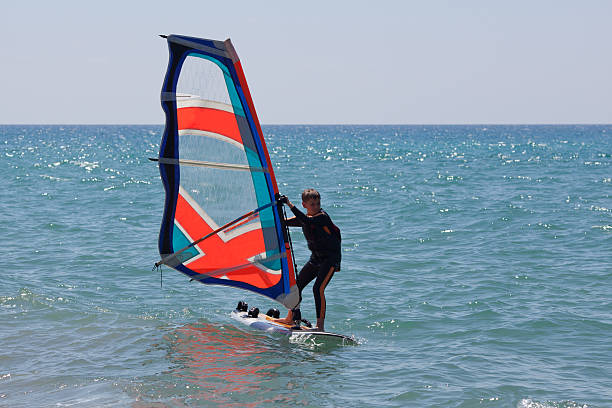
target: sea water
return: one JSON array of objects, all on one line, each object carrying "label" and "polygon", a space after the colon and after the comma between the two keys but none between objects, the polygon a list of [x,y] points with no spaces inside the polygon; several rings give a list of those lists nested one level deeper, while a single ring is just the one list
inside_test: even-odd
[{"label": "sea water", "polygon": [[[331,347],[292,343],[286,338],[253,331],[231,319],[230,313],[240,299],[264,310],[275,305],[268,299],[233,288],[201,285],[166,267],[161,273],[150,270],[158,259],[157,239],[165,196],[157,166],[147,158],[157,156],[163,126],[0,126],[0,235],[3,274],[0,283],[0,406],[265,407],[288,406],[325,407],[612,407],[612,126],[263,126],[280,191],[299,204],[301,190],[311,186],[321,191],[323,207],[343,232],[343,262],[327,289],[327,330],[356,336],[359,346]],[[298,265],[309,257],[303,237],[298,229],[292,235]],[[315,319],[311,287],[306,288],[302,309],[306,318]]]}]

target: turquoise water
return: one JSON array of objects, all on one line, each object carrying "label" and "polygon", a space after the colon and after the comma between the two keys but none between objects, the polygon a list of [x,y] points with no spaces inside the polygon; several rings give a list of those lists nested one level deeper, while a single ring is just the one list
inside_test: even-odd
[{"label": "turquoise water", "polygon": [[[311,347],[248,329],[228,316],[239,299],[266,309],[272,301],[235,289],[191,283],[181,274],[164,268],[163,279],[150,269],[158,259],[157,240],[164,194],[156,165],[146,159],[157,155],[162,126],[0,126],[1,189],[0,215],[3,273],[0,282],[0,406],[267,407],[286,406],[339,407],[611,407],[612,395],[612,126],[269,126],[263,127],[281,191],[298,203],[301,189],[311,186],[321,190],[323,205],[343,232],[343,267],[327,288],[327,329],[356,336],[361,345],[349,347]],[[298,265],[308,256],[302,235],[293,233]],[[307,318],[315,318],[311,287],[306,288],[303,310]]]}]

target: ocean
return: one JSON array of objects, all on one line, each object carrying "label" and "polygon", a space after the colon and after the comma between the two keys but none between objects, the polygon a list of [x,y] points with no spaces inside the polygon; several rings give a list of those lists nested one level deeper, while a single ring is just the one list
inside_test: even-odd
[{"label": "ocean", "polygon": [[[233,288],[202,285],[169,268],[152,272],[165,196],[156,164],[147,159],[157,156],[163,126],[14,126],[0,126],[0,232],[3,262],[0,284],[0,406],[5,407],[432,407],[595,408],[612,407],[612,126],[483,125],[447,126],[263,126],[280,191],[299,203],[301,190],[312,186],[322,193],[322,205],[343,232],[343,264],[327,288],[327,330],[356,336],[359,346],[298,345],[283,337],[255,331],[232,320],[229,314],[240,299],[265,310],[275,305],[269,299]],[[293,232],[296,261],[301,266],[309,255],[300,230]],[[311,285],[304,290],[303,316],[315,320]]]}]

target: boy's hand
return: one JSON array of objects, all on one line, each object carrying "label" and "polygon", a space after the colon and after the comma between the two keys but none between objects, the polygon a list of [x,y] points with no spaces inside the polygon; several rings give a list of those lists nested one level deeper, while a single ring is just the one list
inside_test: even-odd
[{"label": "boy's hand", "polygon": [[288,197],[284,195],[281,195],[278,200],[280,202],[284,204],[288,204],[289,202]]}]

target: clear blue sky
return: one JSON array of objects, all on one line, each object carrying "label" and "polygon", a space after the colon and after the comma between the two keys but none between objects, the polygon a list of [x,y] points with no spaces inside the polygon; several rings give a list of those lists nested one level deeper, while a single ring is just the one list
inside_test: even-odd
[{"label": "clear blue sky", "polygon": [[612,123],[612,1],[601,0],[463,1],[276,1],[115,1],[3,1],[0,19],[0,72],[1,76],[0,123],[162,124],[164,120],[158,97],[167,63],[167,45],[157,34],[181,34],[217,39],[231,38],[240,56],[261,122],[267,124],[389,123],[394,124],[515,123]]}]

